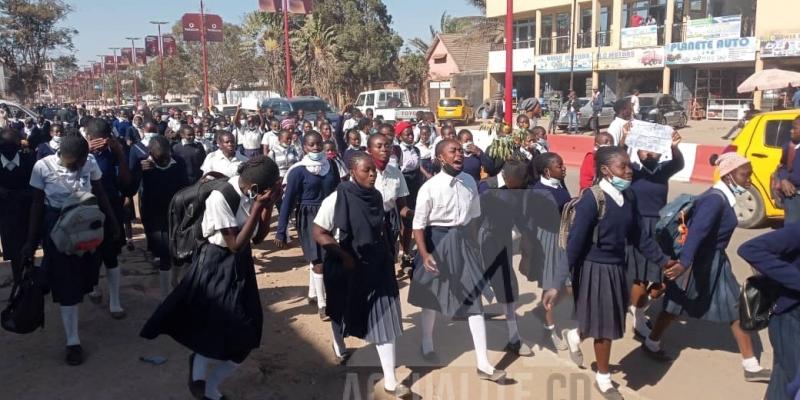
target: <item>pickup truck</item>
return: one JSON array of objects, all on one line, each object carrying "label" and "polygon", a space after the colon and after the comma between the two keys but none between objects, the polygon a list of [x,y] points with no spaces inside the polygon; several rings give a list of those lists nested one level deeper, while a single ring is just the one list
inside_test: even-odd
[{"label": "pickup truck", "polygon": [[411,107],[407,90],[401,89],[381,89],[362,92],[358,95],[355,105],[362,113],[366,113],[367,109],[371,109],[374,113],[374,117],[382,117],[385,122],[392,122],[400,120],[415,120],[417,112],[429,112],[430,109],[423,107]]}]

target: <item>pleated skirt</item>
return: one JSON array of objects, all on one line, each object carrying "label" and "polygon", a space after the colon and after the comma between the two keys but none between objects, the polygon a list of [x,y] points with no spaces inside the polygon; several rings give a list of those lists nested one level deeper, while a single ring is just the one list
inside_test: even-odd
[{"label": "pleated skirt", "polygon": [[16,260],[27,238],[28,232],[31,200],[29,196],[18,193],[10,192],[5,200],[0,204],[0,241],[2,244],[3,260]]},{"label": "pleated skirt", "polygon": [[770,320],[768,329],[770,342],[773,347],[774,358],[771,378],[766,393],[766,400],[793,400],[800,389],[800,346],[798,346],[798,332],[800,332],[800,307],[795,307],[791,311],[773,316]]},{"label": "pleated skirt", "polygon": [[92,291],[99,269],[99,256],[97,252],[89,253],[79,256],[60,253],[50,238],[50,232],[59,218],[60,210],[54,208],[46,207],[43,217],[43,249],[44,255],[42,263],[42,269],[45,275],[46,284],[52,293],[53,301],[63,306],[71,306],[82,302],[84,295]]},{"label": "pleated skirt", "polygon": [[519,296],[519,291],[517,278],[512,266],[513,247],[512,234],[511,230],[499,232],[494,230],[481,229],[479,232],[479,240],[481,247],[482,262],[484,273],[484,279],[488,281],[499,303],[510,303],[515,301]]},{"label": "pleated skirt", "polygon": [[[647,259],[641,252],[633,246],[626,246],[627,270],[627,275],[630,282],[638,281],[642,282],[657,283],[662,282],[663,273],[661,268]],[[655,226],[659,219],[658,217],[646,217],[642,217],[643,224],[642,229],[645,234],[651,237],[655,238]]]},{"label": "pleated skirt", "polygon": [[585,260],[573,280],[573,286],[578,283],[574,291],[575,299],[575,312],[578,323],[579,332],[586,337],[609,339],[613,340],[621,338],[624,332],[626,311],[629,303],[629,293],[623,265],[603,264]]},{"label": "pleated skirt", "polygon": [[476,240],[469,237],[464,227],[444,227],[434,226],[425,228],[425,235],[428,249],[436,261],[439,272],[435,274],[429,272],[424,268],[421,257],[417,254],[409,292],[409,303],[417,307],[435,310],[449,317],[483,314],[482,295],[491,301],[494,297],[488,282],[484,277],[479,248]]},{"label": "pleated skirt", "polygon": [[740,291],[740,287],[732,271],[730,262],[724,250],[717,249],[703,257],[697,258],[690,270],[677,280],[668,282],[664,299],[664,310],[675,315],[716,322],[731,322],[739,319],[738,304]]},{"label": "pleated skirt", "polygon": [[259,347],[261,342],[263,317],[250,247],[245,248],[234,254],[226,248],[207,243],[194,255],[191,267],[184,278],[147,321],[140,334],[144,338],[153,339],[162,334],[168,335],[192,351],[209,358],[232,361],[238,363],[243,362],[252,350]]},{"label": "pleated skirt", "polygon": [[[560,289],[556,283],[556,271],[560,268],[565,268],[567,262],[566,251],[559,246],[558,240],[559,236],[558,232],[554,232],[541,229],[538,229],[536,235],[544,254],[543,254],[540,282],[542,288],[546,290],[553,288]],[[566,286],[571,286],[571,280],[567,277]]]},{"label": "pleated skirt", "polygon": [[363,339],[371,343],[380,344],[395,341],[403,333],[402,322],[402,316],[399,299],[395,296],[378,296],[370,301],[371,305],[369,311],[367,322],[367,331],[366,335]]},{"label": "pleated skirt", "polygon": [[310,263],[317,264],[322,263],[324,251],[313,238],[312,231],[314,224],[314,219],[319,209],[319,205],[306,205],[300,204],[296,213],[296,224],[298,232],[299,240],[305,260]]}]

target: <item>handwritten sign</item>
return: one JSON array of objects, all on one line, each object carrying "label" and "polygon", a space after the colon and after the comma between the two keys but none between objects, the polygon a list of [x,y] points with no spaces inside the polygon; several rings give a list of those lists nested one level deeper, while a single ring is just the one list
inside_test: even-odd
[{"label": "handwritten sign", "polygon": [[250,110],[257,111],[259,108],[259,102],[257,98],[251,97],[247,97],[249,98],[243,98],[241,101],[241,108],[246,110]]},{"label": "handwritten sign", "polygon": [[625,142],[631,152],[639,150],[643,150],[661,154],[661,161],[666,161],[671,159],[672,136],[675,129],[670,126],[657,124],[638,120],[632,121],[631,129]]}]

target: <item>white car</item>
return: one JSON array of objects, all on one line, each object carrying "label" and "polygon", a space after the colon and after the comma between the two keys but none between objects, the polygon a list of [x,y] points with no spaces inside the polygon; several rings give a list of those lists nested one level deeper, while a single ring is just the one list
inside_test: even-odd
[{"label": "white car", "polygon": [[35,121],[38,119],[39,115],[37,112],[33,111],[22,105],[11,101],[5,100],[0,99],[0,104],[8,108],[10,112],[12,117],[16,117],[21,110],[25,115],[24,119],[31,118]]},{"label": "white car", "polygon": [[424,107],[411,107],[409,100],[408,90],[403,89],[381,89],[362,92],[358,95],[355,105],[355,107],[365,114],[368,109],[372,110],[375,117],[381,117],[384,121],[389,122],[400,120],[415,120],[418,111],[427,112],[431,110]]}]

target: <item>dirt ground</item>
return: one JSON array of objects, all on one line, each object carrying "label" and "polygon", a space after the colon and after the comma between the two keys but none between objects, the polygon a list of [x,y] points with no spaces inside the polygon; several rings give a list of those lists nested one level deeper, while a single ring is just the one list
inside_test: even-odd
[{"label": "dirt ground", "polygon": [[[122,302],[129,316],[121,321],[112,320],[106,304],[99,306],[86,301],[80,306],[80,334],[86,357],[85,364],[73,368],[64,363],[64,336],[57,306],[47,301],[45,328],[29,335],[17,335],[0,330],[0,399],[111,399],[124,400],[143,399],[166,400],[191,398],[186,386],[189,352],[166,336],[150,342],[137,336],[141,327],[158,303],[158,274],[145,257],[143,236],[138,228],[135,252],[122,251]],[[330,325],[319,320],[316,308],[306,303],[308,272],[295,241],[295,247],[277,252],[271,243],[256,247],[256,270],[265,319],[261,349],[256,349],[221,389],[232,399],[390,399],[382,390],[380,367],[375,350],[360,339],[347,339],[348,346],[356,351],[347,366],[337,366],[331,350]],[[533,358],[519,358],[502,352],[507,339],[506,326],[500,307],[494,304],[487,307],[487,334],[491,361],[508,372],[509,379],[503,386],[476,379],[474,352],[466,321],[437,321],[434,339],[443,365],[429,365],[420,357],[419,309],[407,304],[407,281],[400,281],[405,333],[397,344],[398,376],[422,399],[601,399],[592,385],[594,358],[590,341],[583,342],[584,370],[573,366],[566,355],[546,346],[543,326],[533,311],[541,292],[536,284],[519,275],[521,299],[518,312],[521,335],[535,349]],[[623,339],[614,342],[612,353],[612,377],[627,399],[671,399],[688,395],[706,399],[762,399],[766,384],[743,382],[740,361],[729,327],[693,321],[677,323],[668,332],[662,343],[671,354],[680,356],[673,364],[659,365],[644,357],[629,329]],[[765,367],[771,366],[772,358],[766,330],[753,337]],[[6,262],[0,265],[0,306],[4,306],[10,289],[10,270]],[[572,300],[565,299],[556,310],[559,328],[571,327]],[[734,259],[734,270],[740,281],[750,272],[740,260]],[[168,362],[157,366],[140,361],[140,357],[165,356]],[[670,192],[697,192],[704,187],[680,184]],[[754,232],[737,230],[732,247]],[[576,173],[570,170],[569,184],[574,188]],[[649,312],[653,317],[660,307],[656,303]]]}]

